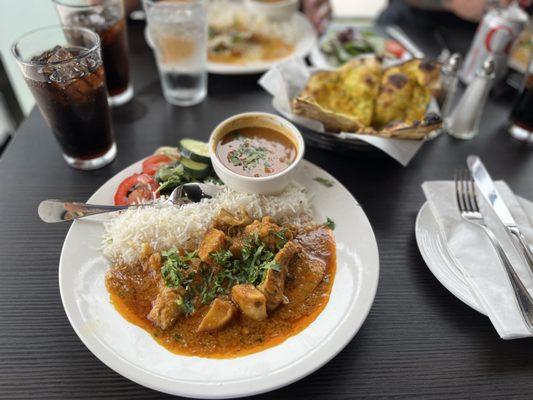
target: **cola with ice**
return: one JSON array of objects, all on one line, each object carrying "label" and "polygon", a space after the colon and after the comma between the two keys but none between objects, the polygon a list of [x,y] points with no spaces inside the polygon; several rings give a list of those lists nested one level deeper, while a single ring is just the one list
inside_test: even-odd
[{"label": "cola with ice", "polygon": [[123,6],[121,0],[95,0],[80,7],[79,1],[63,0],[55,0],[55,5],[62,23],[66,26],[77,27],[85,27],[91,29],[100,35],[102,54],[109,98],[111,105],[120,105],[130,100],[133,94],[130,81],[126,24]]},{"label": "cola with ice", "polygon": [[37,76],[26,76],[26,81],[35,98],[42,113],[52,129],[66,156],[76,159],[87,160],[99,157],[108,152],[113,144],[113,136],[109,111],[102,63],[93,57],[77,58],[85,50],[78,48],[57,46],[31,59],[34,63],[42,65],[37,71]]}]

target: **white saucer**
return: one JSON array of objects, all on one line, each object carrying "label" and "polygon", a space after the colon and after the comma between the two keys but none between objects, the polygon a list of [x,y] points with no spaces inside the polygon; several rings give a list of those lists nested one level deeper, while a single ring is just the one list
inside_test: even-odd
[{"label": "white saucer", "polygon": [[428,267],[433,274],[449,291],[466,304],[482,314],[486,314],[482,308],[478,303],[474,295],[465,281],[459,266],[456,265],[449,252],[445,239],[440,231],[436,220],[432,213],[427,201],[421,208],[417,216],[415,227],[415,233],[418,247],[422,256]]},{"label": "white saucer", "polygon": [[[418,247],[422,256],[428,267],[435,277],[453,294],[459,299],[477,311],[486,315],[486,313],[480,305],[464,278],[459,266],[455,263],[447,247],[446,240],[442,234],[435,218],[431,211],[427,201],[421,208],[417,216],[415,227],[415,233]],[[517,198],[525,212],[530,217],[530,221],[533,221],[533,203],[518,196]]]}]

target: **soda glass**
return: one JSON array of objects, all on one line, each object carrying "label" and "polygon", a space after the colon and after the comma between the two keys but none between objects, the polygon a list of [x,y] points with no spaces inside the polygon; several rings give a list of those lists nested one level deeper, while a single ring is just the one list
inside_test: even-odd
[{"label": "soda glass", "polygon": [[77,27],[85,27],[93,30],[99,34],[101,41],[102,54],[110,105],[117,106],[126,103],[133,97],[133,88],[130,81],[126,24],[124,9],[122,0],[53,0],[62,25]]},{"label": "soda glass", "polygon": [[12,52],[45,120],[52,130],[63,151],[64,158],[70,166],[85,170],[99,168],[111,162],[116,154],[116,150],[108,101],[100,48],[100,40],[97,34],[87,28],[73,28],[57,26],[38,29],[28,33],[16,40],[12,47]]},{"label": "soda glass", "polygon": [[205,0],[185,0],[177,1],[163,0],[159,1],[151,0],[143,0],[147,16],[149,34],[152,41],[156,58],[163,94],[167,101],[172,104],[182,106],[190,106],[201,102],[207,94],[207,14]]},{"label": "soda glass", "polygon": [[527,141],[533,144],[533,35],[530,44],[530,58],[522,89],[513,106],[510,116],[510,121],[508,129],[509,134],[518,140]]}]

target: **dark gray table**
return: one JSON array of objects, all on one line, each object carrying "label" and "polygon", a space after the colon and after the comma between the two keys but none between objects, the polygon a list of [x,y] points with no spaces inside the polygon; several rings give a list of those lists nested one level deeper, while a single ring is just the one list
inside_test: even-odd
[{"label": "dark gray table", "polygon": [[[479,137],[469,142],[457,141],[445,136],[427,144],[406,169],[377,151],[360,152],[345,156],[309,147],[305,157],[332,173],[348,188],[363,206],[375,231],[380,251],[381,273],[376,299],[367,320],[353,341],[333,360],[314,374],[288,387],[257,397],[267,399],[424,398],[533,398],[533,340],[501,341],[487,318],[465,305],[446,290],[427,269],[417,249],[414,234],[415,217],[424,200],[420,185],[425,180],[451,178],[454,168],[463,166],[466,155],[475,153],[481,156],[495,177],[505,179],[518,194],[533,199],[533,158],[530,150],[507,136],[503,128],[509,108],[505,101],[493,101],[487,107]],[[39,220],[36,211],[39,201],[49,197],[85,200],[112,175],[164,144],[175,144],[180,137],[206,138],[218,122],[235,113],[254,110],[271,111],[270,98],[256,86],[257,77],[209,77],[209,99],[194,108],[176,108],[163,101],[153,58],[143,39],[140,25],[130,28],[130,46],[136,95],[133,103],[112,112],[119,150],[117,159],[106,168],[92,172],[81,172],[67,167],[53,138],[38,111],[34,110],[20,128],[16,138],[0,161],[0,399],[75,399],[80,398],[159,399],[168,397],[142,387],[118,375],[94,357],[80,341],[69,324],[62,307],[57,280],[57,269],[62,244],[68,228],[68,224],[46,225]]]}]

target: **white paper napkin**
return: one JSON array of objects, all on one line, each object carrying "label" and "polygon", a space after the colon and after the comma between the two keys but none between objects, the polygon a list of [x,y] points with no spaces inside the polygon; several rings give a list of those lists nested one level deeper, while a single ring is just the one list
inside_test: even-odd
[{"label": "white paper napkin", "polygon": [[[533,336],[524,323],[511,286],[504,269],[494,249],[481,229],[462,219],[457,206],[454,183],[446,181],[424,182],[422,186],[431,209],[446,240],[452,256],[473,294],[486,312],[499,335],[504,339],[510,339]],[[519,251],[514,245],[506,230],[484,198],[478,192],[478,201],[487,224],[497,237],[522,281],[533,296],[533,277]],[[527,215],[517,198],[504,182],[495,182],[498,189],[529,243],[533,243],[532,219]]]},{"label": "white paper napkin", "polygon": [[[299,94],[305,86],[312,72],[301,59],[294,58],[285,62],[278,64],[265,73],[259,80],[259,84],[268,92],[273,96],[273,107],[286,118],[312,130],[320,132],[326,132],[323,126],[320,122],[294,115],[291,109],[291,100]],[[346,139],[358,139],[380,149],[404,166],[406,166],[422,146],[425,141],[421,140],[391,139],[367,135],[357,134],[345,132],[341,132],[339,136]],[[438,113],[438,108],[434,102],[429,109]]]}]

